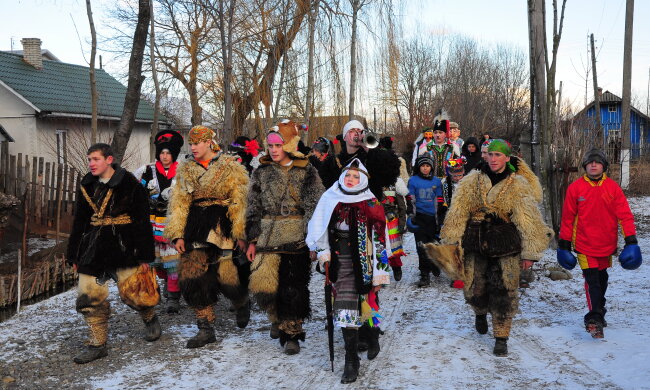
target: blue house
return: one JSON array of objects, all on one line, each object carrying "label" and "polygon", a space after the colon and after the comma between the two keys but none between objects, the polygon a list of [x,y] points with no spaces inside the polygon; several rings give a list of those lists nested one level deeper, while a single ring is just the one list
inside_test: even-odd
[{"label": "blue house", "polygon": [[[618,160],[621,144],[622,100],[621,98],[606,90],[600,97],[600,107],[601,125],[604,131],[607,143],[608,154],[613,160]],[[630,135],[631,158],[636,159],[650,150],[650,117],[631,106],[630,127],[629,137]],[[593,130],[593,119],[595,115],[595,103],[592,101],[574,117],[577,128],[582,130],[589,135]]]}]

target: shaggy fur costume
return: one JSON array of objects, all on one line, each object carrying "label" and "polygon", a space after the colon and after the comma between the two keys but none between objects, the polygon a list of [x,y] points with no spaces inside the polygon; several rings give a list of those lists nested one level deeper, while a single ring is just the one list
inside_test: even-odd
[{"label": "shaggy fur costume", "polygon": [[141,263],[148,263],[153,261],[155,257],[152,230],[149,218],[149,205],[146,192],[131,173],[114,164],[115,172],[107,184],[100,183],[98,178],[89,173],[81,180],[81,185],[95,204],[99,207],[110,189],[113,191],[104,213],[104,217],[116,217],[127,214],[132,222],[127,224],[91,226],[91,218],[95,212],[82,194],[81,189],[77,192],[75,216],[67,250],[67,260],[72,264],[77,264],[79,273],[100,277],[119,268],[135,267]]},{"label": "shaggy fur costume", "polygon": [[512,156],[510,161],[516,168],[516,174],[521,176],[525,178],[528,182],[530,184],[533,198],[539,203],[543,200],[543,192],[541,184],[537,176],[533,172],[523,159]]},{"label": "shaggy fur costume", "polygon": [[441,232],[443,242],[449,244],[461,243],[463,236],[470,219],[483,219],[496,217],[504,221],[513,221],[522,240],[522,251],[520,255],[488,258],[477,253],[465,251],[464,258],[464,291],[466,300],[472,307],[477,315],[491,313],[492,317],[495,337],[508,337],[512,318],[517,311],[520,268],[520,259],[538,261],[553,235],[552,230],[546,226],[538,209],[535,190],[524,176],[513,173],[493,186],[487,172],[480,170],[474,170],[461,181],[456,189]]},{"label": "shaggy fur costume", "polygon": [[[212,161],[207,169],[191,158],[180,165],[176,176],[177,185],[173,188],[168,210],[168,218],[164,233],[165,237],[172,241],[184,237],[189,230],[199,235],[198,231],[206,227],[196,226],[198,221],[188,219],[193,201],[204,199],[215,199],[225,201],[227,205],[214,205],[205,207],[206,210],[212,210],[202,215],[211,215],[215,218],[210,220],[200,219],[211,225],[204,242],[212,244],[222,249],[233,249],[235,240],[244,238],[246,200],[248,185],[248,177],[246,169],[237,162],[236,158],[219,153]],[[188,224],[193,225],[190,229],[186,228]],[[223,215],[224,210],[226,219]]]},{"label": "shaggy fur costume", "polygon": [[[503,187],[508,183],[507,179],[501,181],[493,187],[490,180],[486,174],[478,170],[474,170],[461,181],[455,191],[452,204],[447,213],[441,235],[444,242],[452,244],[461,242],[467,223],[472,215],[474,213],[483,207],[482,194],[486,194],[487,203],[491,205],[496,216],[505,221],[511,221],[515,224],[522,239],[522,248],[521,259],[536,261],[540,259],[550,240],[553,236],[552,230],[545,224],[538,208],[534,190],[523,176],[515,174],[509,188],[502,192]],[[498,202],[495,202],[498,194],[502,194]]]},{"label": "shaggy fur costume", "polygon": [[305,158],[295,158],[291,167],[281,167],[266,156],[260,159],[261,166],[252,174],[246,217],[246,237],[249,242],[255,242],[257,246],[257,255],[251,267],[249,289],[254,295],[260,307],[266,310],[271,321],[276,322],[303,319],[310,317],[309,291],[308,287],[311,273],[311,266],[308,249],[304,242],[307,224],[324,189],[316,170]]},{"label": "shaggy fur costume", "polygon": [[362,148],[352,154],[348,154],[344,146],[343,149],[338,155],[330,155],[324,162],[321,170],[323,183],[326,189],[330,187],[340,178],[342,168],[346,167],[354,158],[358,158],[368,170],[369,176],[369,188],[378,200],[383,200],[383,188],[388,187],[395,184],[397,178],[400,174],[400,161],[393,151],[380,148],[369,149],[367,152]]}]

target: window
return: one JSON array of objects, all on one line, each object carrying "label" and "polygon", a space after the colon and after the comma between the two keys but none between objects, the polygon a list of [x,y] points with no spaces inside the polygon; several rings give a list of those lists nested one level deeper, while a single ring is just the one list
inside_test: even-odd
[{"label": "window", "polygon": [[608,107],[608,111],[611,112],[617,112],[617,105],[613,104],[609,104]]},{"label": "window", "polygon": [[57,159],[58,163],[67,164],[67,130],[56,130],[56,145]]}]

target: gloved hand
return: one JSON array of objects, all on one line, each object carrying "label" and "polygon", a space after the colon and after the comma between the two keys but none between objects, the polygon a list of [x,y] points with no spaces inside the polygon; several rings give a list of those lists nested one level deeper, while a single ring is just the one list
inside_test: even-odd
[{"label": "gloved hand", "polygon": [[625,237],[626,244],[619,256],[619,261],[621,265],[624,269],[631,270],[637,269],[642,263],[642,257],[641,253],[640,248],[637,242],[636,236],[632,235],[632,236]]},{"label": "gloved hand", "polygon": [[413,217],[409,217],[408,219],[407,217],[407,228],[410,232],[414,233],[419,230],[419,226],[414,224],[414,219]]},{"label": "gloved hand", "polygon": [[577,262],[577,258],[571,251],[571,244],[569,241],[560,239],[558,240],[557,259],[558,263],[564,268],[568,270],[572,270],[576,266]]}]

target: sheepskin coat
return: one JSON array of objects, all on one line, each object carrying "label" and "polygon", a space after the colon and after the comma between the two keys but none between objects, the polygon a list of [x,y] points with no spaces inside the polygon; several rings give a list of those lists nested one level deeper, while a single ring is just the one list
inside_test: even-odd
[{"label": "sheepskin coat", "polygon": [[[292,238],[281,240],[283,242],[295,242],[304,243],[306,232],[306,227],[324,190],[316,168],[312,166],[307,158],[295,158],[290,167],[283,167],[273,162],[269,156],[265,156],[260,159],[260,167],[253,172],[248,195],[246,217],[246,241],[255,242],[263,247],[265,243],[257,242],[262,232],[262,219],[269,218],[276,218],[289,215],[293,217],[302,219],[302,233]],[[291,234],[297,232],[285,232]]]},{"label": "sheepskin coat", "polygon": [[[522,245],[521,259],[536,261],[541,258],[553,234],[552,230],[545,224],[537,205],[536,191],[525,177],[512,173],[512,180],[504,179],[492,186],[489,176],[481,170],[474,170],[461,180],[454,192],[451,204],[446,216],[444,225],[441,231],[441,238],[447,243],[461,243],[468,222],[472,216],[484,206],[483,201],[484,193],[490,209],[496,216],[505,221],[513,221],[521,237]],[[511,187],[504,189],[504,185]]]},{"label": "sheepskin coat", "polygon": [[125,224],[98,226],[90,225],[94,211],[79,189],[76,195],[75,217],[66,255],[69,263],[78,265],[78,272],[98,277],[104,276],[106,272],[113,272],[119,268],[135,267],[141,263],[148,263],[154,260],[154,243],[149,216],[149,207],[148,198],[145,190],[130,172],[114,164],[115,172],[106,184],[100,183],[97,177],[88,172],[81,181],[81,185],[99,209],[109,190],[113,190],[103,216],[108,217],[116,217],[127,214],[131,219],[131,223]]},{"label": "sheepskin coat", "polygon": [[176,177],[177,184],[173,187],[168,207],[167,222],[164,233],[165,237],[172,241],[185,237],[187,225],[197,222],[188,220],[188,215],[193,202],[202,199],[218,199],[226,202],[226,215],[231,232],[224,232],[223,223],[216,223],[210,227],[206,242],[222,249],[233,249],[235,240],[245,238],[245,214],[249,180],[247,170],[233,157],[219,152],[210,162],[206,169],[192,157],[179,165]]}]

